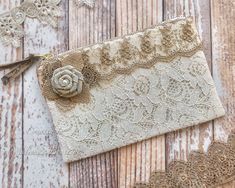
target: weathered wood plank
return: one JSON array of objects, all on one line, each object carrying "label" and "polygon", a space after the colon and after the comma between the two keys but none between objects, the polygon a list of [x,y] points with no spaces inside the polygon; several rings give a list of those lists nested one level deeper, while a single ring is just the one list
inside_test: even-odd
[{"label": "weathered wood plank", "polygon": [[[135,144],[118,149],[118,187],[123,188],[128,188],[134,185],[135,182],[146,181],[148,180],[151,172],[157,169],[165,169],[165,136],[160,136]],[[154,1],[148,0],[144,1],[140,0],[132,0],[128,1],[122,0],[117,0],[116,3],[117,5],[116,10],[116,22],[117,36],[122,36],[128,33],[134,32],[150,26],[159,22],[162,21],[162,1]]]},{"label": "weathered wood plank", "polygon": [[[166,148],[167,162],[168,163],[175,159],[186,159],[190,151],[195,150],[201,150],[206,151],[213,138],[213,127],[211,122],[200,125],[177,131],[167,134],[166,144]],[[197,1],[189,0],[178,0],[174,1],[168,0],[164,0],[164,18],[166,19],[175,17],[180,16],[190,16],[188,15],[194,16],[195,22],[198,30],[201,37],[204,42],[205,50],[206,55],[209,66],[211,66],[211,44],[210,37],[211,39],[210,32],[210,7],[209,0],[205,1],[206,0],[195,0]]]},{"label": "weathered wood plank", "polygon": [[[22,77],[20,76],[14,81],[5,86],[4,86],[0,80],[0,188],[15,187],[22,187],[23,175],[22,177],[23,170],[22,153],[23,149],[22,144]],[[0,49],[1,53],[0,58],[0,64],[9,63],[21,59],[22,52],[21,48],[16,49],[11,46],[4,46],[0,42]],[[20,0],[6,0],[2,1],[0,0],[0,14],[10,10],[12,8],[20,4]],[[4,71],[0,72],[0,77],[4,76]]]},{"label": "weathered wood plank", "polygon": [[[234,13],[235,6],[235,2],[232,0],[222,1],[216,0],[211,2],[211,12],[212,34],[212,56],[213,70],[213,74],[218,92],[226,111],[226,116],[222,118],[218,119],[214,121],[214,139],[226,142],[227,138],[231,131],[235,129],[234,125],[235,119],[235,79],[234,81],[235,73],[235,57],[234,53],[235,47],[235,38],[234,34],[235,30],[235,27],[233,23],[235,18],[235,11]],[[227,188],[235,188],[235,181],[234,181],[220,187]]]},{"label": "weathered wood plank", "polygon": [[[57,140],[50,114],[44,99],[41,94],[37,79],[35,68],[37,66],[33,66],[30,70],[26,71],[24,78],[24,109],[23,113],[24,129],[24,135],[23,139],[24,143],[24,187],[68,187],[68,167],[62,160],[61,154],[60,154]],[[29,53],[44,54],[42,53],[54,52],[56,53],[64,51],[68,48],[68,33],[67,29],[68,7],[67,1],[63,1],[60,5],[63,10],[63,15],[58,22],[59,25],[57,29],[44,25],[37,20],[27,19],[24,26],[26,34],[24,41],[24,56],[28,56]]]},{"label": "weathered wood plank", "polygon": [[234,125],[235,119],[235,57],[235,35],[234,37],[235,29],[234,21],[235,17],[235,2],[232,0],[222,1],[216,0],[211,2],[212,26],[212,54],[213,70],[213,74],[218,92],[226,111],[226,116],[215,121],[214,130],[214,139],[219,140],[226,141],[229,134],[231,130],[235,129]]},{"label": "weathered wood plank", "polygon": [[84,188],[97,187],[113,187],[117,187],[117,179],[116,175],[117,171],[117,151],[115,150],[113,151],[107,152],[96,156],[74,162],[70,164],[70,183],[71,187],[80,187]]},{"label": "weathered wood plank", "polygon": [[[70,3],[69,18],[69,39],[70,49],[79,47],[98,42],[115,36],[115,1],[107,0],[97,0],[93,9],[89,9],[86,7],[74,7],[72,0]],[[94,188],[98,187],[107,188],[117,188],[117,150],[109,152],[75,162],[70,164],[70,186],[74,188]]]}]

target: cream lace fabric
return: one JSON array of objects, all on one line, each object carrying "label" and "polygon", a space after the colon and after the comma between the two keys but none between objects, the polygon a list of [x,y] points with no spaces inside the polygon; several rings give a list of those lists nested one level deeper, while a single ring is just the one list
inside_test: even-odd
[{"label": "cream lace fabric", "polygon": [[10,11],[0,15],[0,41],[7,45],[11,44],[16,47],[20,47],[20,40],[24,35],[24,31],[22,25],[23,21],[24,22],[27,17],[31,18],[35,18],[42,22],[44,24],[48,24],[54,27],[56,27],[57,23],[56,22],[57,17],[60,16],[61,11],[60,10],[58,6],[61,0],[25,0],[21,5],[15,8]]},{"label": "cream lace fabric", "polygon": [[204,54],[201,48],[201,43],[191,19],[180,18],[168,21],[144,31],[102,43],[67,52],[56,57],[52,57],[42,62],[38,69],[39,82],[50,109],[58,136],[64,160],[68,162],[91,156],[103,152],[171,131],[208,121],[221,116],[225,113],[217,94]]},{"label": "cream lace fabric", "polygon": [[174,161],[169,164],[166,172],[162,171],[154,172],[151,175],[148,183],[138,183],[133,187],[138,188],[194,188],[209,188],[221,186],[231,181],[235,180],[235,131],[229,135],[227,143],[216,142],[212,142],[208,149],[207,153],[196,151],[190,153],[188,161]]},{"label": "cream lace fabric", "polygon": [[95,4],[95,0],[73,0],[74,3],[78,6],[84,6],[84,5],[88,7],[89,8],[93,8]]}]

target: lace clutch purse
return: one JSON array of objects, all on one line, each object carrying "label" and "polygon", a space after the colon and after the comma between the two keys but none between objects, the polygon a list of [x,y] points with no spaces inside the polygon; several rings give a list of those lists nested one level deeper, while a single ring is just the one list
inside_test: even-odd
[{"label": "lace clutch purse", "polygon": [[68,162],[81,159],[149,138],[160,134],[205,122],[221,116],[225,113],[217,94],[202,48],[203,47],[191,18],[179,18],[164,22],[154,27],[135,33],[98,44],[80,48],[66,52],[57,56],[51,56],[41,62],[37,69],[39,81],[42,92],[45,97],[50,110],[58,137],[64,161]]}]

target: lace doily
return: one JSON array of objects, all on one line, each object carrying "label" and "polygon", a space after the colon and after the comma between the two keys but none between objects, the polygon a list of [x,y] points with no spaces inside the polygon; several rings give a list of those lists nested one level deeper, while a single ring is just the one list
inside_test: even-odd
[{"label": "lace doily", "polygon": [[235,131],[229,135],[227,143],[216,142],[212,142],[208,149],[207,153],[196,151],[190,153],[188,161],[174,161],[170,163],[168,167],[166,172],[162,171],[155,172],[151,174],[150,178],[148,183],[138,183],[133,187],[138,188],[176,188],[174,187],[183,188],[210,188],[220,186],[233,180],[235,180]]},{"label": "lace doily", "polygon": [[78,6],[84,6],[84,5],[88,7],[89,8],[93,8],[95,3],[95,0],[73,0],[74,3]]},{"label": "lace doily", "polygon": [[[59,57],[51,57],[41,63],[37,70],[40,85],[49,107],[58,136],[64,160],[68,162],[87,157],[161,134],[207,121],[221,116],[225,113],[217,94],[204,54],[201,49],[201,43],[191,18],[171,20],[149,29],[119,38],[60,54]],[[74,69],[83,75],[83,88],[80,94],[81,85]],[[56,73],[56,77],[52,76]]]},{"label": "lace doily", "polygon": [[16,47],[20,47],[20,40],[24,35],[24,31],[22,25],[22,24],[28,16],[30,18],[35,18],[42,22],[44,24],[48,24],[54,27],[58,26],[57,25],[57,19],[61,14],[60,8],[58,6],[61,0],[26,0],[19,6],[15,8],[14,8],[10,11],[0,15],[0,41],[4,43],[3,44],[7,45],[11,44]]}]

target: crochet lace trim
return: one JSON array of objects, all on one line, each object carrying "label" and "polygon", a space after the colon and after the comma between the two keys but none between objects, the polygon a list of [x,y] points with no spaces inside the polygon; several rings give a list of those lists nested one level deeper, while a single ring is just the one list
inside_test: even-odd
[{"label": "crochet lace trim", "polygon": [[231,181],[235,179],[235,131],[229,135],[227,143],[217,142],[212,142],[208,149],[207,153],[196,151],[191,152],[188,161],[179,161],[179,160],[171,162],[168,167],[166,172],[161,171],[153,172],[150,177],[149,182],[145,183],[138,183],[133,187],[138,188],[176,188],[174,187],[187,188],[208,188],[220,186]]},{"label": "crochet lace trim", "polygon": [[0,41],[4,43],[3,44],[7,45],[11,44],[15,47],[19,47],[21,42],[21,39],[24,35],[24,31],[22,25],[26,18],[35,18],[42,22],[44,24],[51,25],[52,27],[56,27],[57,25],[57,17],[61,16],[61,11],[57,4],[59,4],[61,0],[26,0],[19,6],[14,8],[8,12],[1,14],[0,15]]},{"label": "crochet lace trim", "polygon": [[[72,66],[83,74],[85,84],[84,85],[84,90],[86,94],[89,94],[90,87],[91,88],[98,85],[103,81],[109,81],[121,74],[130,74],[135,70],[139,68],[144,68],[148,69],[159,62],[169,63],[174,59],[178,57],[190,57],[200,50],[202,49],[202,44],[192,23],[192,18],[190,17],[184,19],[180,18],[164,22],[158,25],[133,34],[110,40],[102,43],[89,46],[66,52],[56,57],[51,56],[41,63],[38,72],[41,82],[41,87],[45,97],[50,100],[55,100],[62,105],[66,100],[66,106],[72,108],[78,103],[89,103],[89,97],[84,95],[80,95],[73,97],[61,96],[55,93],[51,81],[53,73],[56,69],[68,65]],[[69,73],[64,77],[71,77],[73,74],[63,68],[63,72],[59,73],[61,75]],[[76,89],[75,82],[71,86],[75,92]],[[64,92],[71,96],[71,92]],[[69,109],[65,108],[65,112]]]}]

